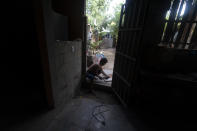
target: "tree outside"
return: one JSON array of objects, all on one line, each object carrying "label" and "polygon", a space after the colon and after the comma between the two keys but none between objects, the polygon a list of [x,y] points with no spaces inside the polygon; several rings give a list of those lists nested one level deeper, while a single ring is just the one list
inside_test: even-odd
[{"label": "tree outside", "polygon": [[86,14],[88,18],[88,24],[89,24],[92,31],[92,33],[90,41],[89,40],[90,49],[94,51],[97,50],[102,42],[102,38],[108,34],[109,35],[116,39],[117,39],[118,33],[118,28],[120,16],[121,7],[124,2],[124,0],[87,0],[86,5]]}]

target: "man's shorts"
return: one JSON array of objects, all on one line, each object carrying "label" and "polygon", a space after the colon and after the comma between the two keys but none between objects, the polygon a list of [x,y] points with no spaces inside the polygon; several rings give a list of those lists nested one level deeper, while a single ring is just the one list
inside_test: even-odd
[{"label": "man's shorts", "polygon": [[91,80],[94,80],[95,76],[94,75],[90,73],[86,73],[86,77]]}]

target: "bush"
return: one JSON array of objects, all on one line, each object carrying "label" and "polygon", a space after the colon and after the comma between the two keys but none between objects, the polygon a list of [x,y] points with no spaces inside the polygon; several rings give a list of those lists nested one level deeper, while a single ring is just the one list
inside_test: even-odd
[{"label": "bush", "polygon": [[90,42],[90,48],[93,52],[94,55],[94,51],[97,50],[102,42],[102,40],[94,42]]}]

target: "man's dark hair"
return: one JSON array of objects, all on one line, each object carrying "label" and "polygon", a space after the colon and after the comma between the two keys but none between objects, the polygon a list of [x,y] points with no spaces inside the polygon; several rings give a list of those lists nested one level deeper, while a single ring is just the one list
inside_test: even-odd
[{"label": "man's dark hair", "polygon": [[101,64],[102,66],[106,64],[108,62],[107,58],[101,58],[100,62],[100,66]]}]

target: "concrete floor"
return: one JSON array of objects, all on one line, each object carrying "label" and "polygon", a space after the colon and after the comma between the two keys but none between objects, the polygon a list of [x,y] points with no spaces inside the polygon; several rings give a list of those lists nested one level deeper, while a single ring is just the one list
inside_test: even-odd
[{"label": "concrete floor", "polygon": [[[57,115],[55,119],[52,121],[47,130],[48,131],[99,131],[130,131],[135,129],[132,126],[128,121],[126,117],[122,111],[120,106],[115,104],[105,104],[101,102],[95,100],[84,98],[79,98],[71,101],[67,106],[67,108]],[[99,114],[95,116],[93,114]]]},{"label": "concrete floor", "polygon": [[13,131],[136,131],[135,127],[130,122],[127,117],[127,115],[122,107],[119,103],[114,97],[114,95],[110,93],[106,93],[99,91],[95,91],[92,93],[87,93],[88,90],[85,89],[80,92],[80,94],[67,103],[61,107],[57,107],[56,109],[33,116],[13,126],[8,130]]},{"label": "concrete floor", "polygon": [[[193,123],[194,124],[183,125],[186,123],[178,120],[178,118],[173,120],[168,114],[166,117],[159,117],[158,113],[151,110],[141,110],[137,108],[133,107],[129,109],[129,111],[122,107],[122,106],[118,101],[115,96],[111,93],[104,92],[96,90],[92,93],[88,93],[88,89],[82,89],[76,97],[71,100],[60,107],[56,107],[55,109],[48,111],[44,112],[36,113],[28,117],[19,122],[16,120],[17,124],[13,125],[6,129],[6,131],[167,131],[171,130],[176,131],[182,129],[186,129],[185,131],[191,128],[192,129],[197,126]],[[167,112],[164,110],[162,113],[165,115]],[[148,104],[146,108],[149,106]]]}]

